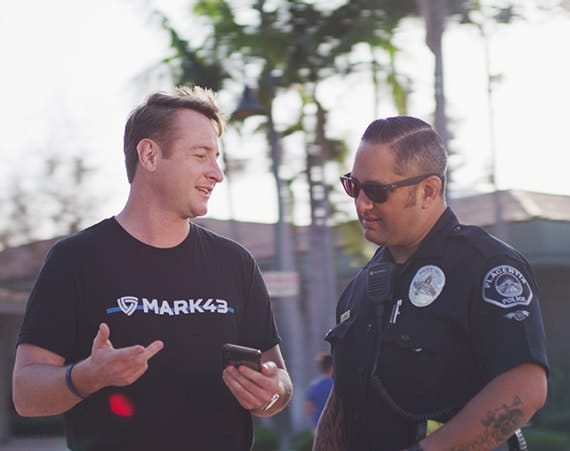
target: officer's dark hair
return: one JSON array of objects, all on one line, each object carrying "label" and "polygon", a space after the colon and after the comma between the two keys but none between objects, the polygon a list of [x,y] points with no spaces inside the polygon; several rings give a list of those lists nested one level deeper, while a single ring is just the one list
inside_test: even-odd
[{"label": "officer's dark hair", "polygon": [[369,124],[361,139],[369,143],[386,144],[393,150],[395,156],[394,171],[399,174],[409,176],[432,173],[438,174],[444,182],[447,165],[447,152],[440,137],[430,124],[420,119],[409,116],[396,116],[376,120]]},{"label": "officer's dark hair", "polygon": [[317,360],[319,368],[320,373],[327,373],[333,366],[333,360],[332,355],[328,353],[322,352],[317,355]]},{"label": "officer's dark hair", "polygon": [[190,109],[200,113],[210,119],[218,135],[222,136],[225,124],[222,112],[216,102],[214,93],[209,89],[196,86],[192,87],[184,86],[178,86],[173,95],[162,92],[158,92],[151,95],[140,105],[131,112],[126,123],[124,133],[124,147],[125,163],[129,184],[133,181],[138,161],[137,145],[143,139],[147,138],[167,144],[167,137],[176,112],[185,109]]}]

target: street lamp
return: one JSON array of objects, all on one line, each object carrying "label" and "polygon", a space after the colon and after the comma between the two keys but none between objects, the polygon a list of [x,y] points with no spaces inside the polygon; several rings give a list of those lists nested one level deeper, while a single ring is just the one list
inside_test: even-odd
[{"label": "street lamp", "polygon": [[270,147],[271,165],[272,174],[274,178],[276,185],[278,208],[278,219],[276,224],[275,245],[275,256],[278,270],[285,271],[291,271],[295,268],[294,259],[294,254],[289,232],[289,228],[285,220],[284,191],[283,182],[279,174],[279,170],[281,165],[281,148],[279,136],[275,128],[271,112],[270,110],[259,103],[250,87],[246,86],[244,90],[238,106],[231,116],[230,121],[243,121],[249,117],[261,115],[267,117],[268,139]]},{"label": "street lamp", "polygon": [[[257,100],[253,92],[249,86],[245,86],[242,97],[238,106],[231,116],[229,121],[237,121],[241,122],[250,116],[259,115],[268,115],[267,109],[262,106]],[[230,173],[232,173],[230,160],[228,159],[227,152],[223,152],[223,158],[224,164],[227,182],[228,182],[228,195],[230,214],[230,222],[231,238],[239,241],[239,231],[235,219],[233,208],[233,203],[231,193]]]},{"label": "street lamp", "polygon": [[242,121],[249,117],[257,115],[268,115],[268,110],[264,106],[259,103],[252,90],[249,86],[245,86],[242,96],[238,105],[236,109],[232,114],[230,120],[233,121]]}]

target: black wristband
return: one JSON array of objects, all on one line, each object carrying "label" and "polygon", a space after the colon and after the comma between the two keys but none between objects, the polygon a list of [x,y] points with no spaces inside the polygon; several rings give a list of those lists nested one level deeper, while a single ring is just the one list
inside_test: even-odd
[{"label": "black wristband", "polygon": [[71,393],[72,393],[76,396],[82,399],[85,399],[85,397],[79,393],[79,392],[74,385],[71,379],[71,373],[76,363],[71,363],[67,368],[65,375],[65,381],[67,386]]},{"label": "black wristband", "polygon": [[406,451],[424,451],[420,444],[418,442],[407,449]]}]

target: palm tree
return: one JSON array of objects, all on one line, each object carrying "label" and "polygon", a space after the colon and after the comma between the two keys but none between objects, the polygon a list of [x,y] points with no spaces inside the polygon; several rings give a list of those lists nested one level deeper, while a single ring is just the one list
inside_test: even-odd
[{"label": "palm tree", "polygon": [[[477,25],[481,30],[482,24],[472,19],[473,13],[480,13],[485,7],[480,0],[417,0],[419,14],[425,20],[426,34],[426,44],[434,56],[435,61],[434,70],[434,92],[435,100],[434,127],[441,137],[445,146],[449,149],[449,141],[448,118],[446,112],[446,101],[444,85],[444,56],[442,46],[442,42],[447,21],[451,19],[459,20],[461,24],[468,24]],[[492,13],[485,16],[486,20],[501,23],[510,23],[515,16],[513,4],[507,2],[499,6],[491,6]],[[451,175],[448,169],[447,179],[451,181]],[[449,183],[446,187],[449,191]]]}]

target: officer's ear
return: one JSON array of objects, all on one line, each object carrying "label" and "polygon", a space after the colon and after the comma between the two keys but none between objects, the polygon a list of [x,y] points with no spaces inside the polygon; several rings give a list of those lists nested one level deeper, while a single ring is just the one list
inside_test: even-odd
[{"label": "officer's ear", "polygon": [[439,202],[442,198],[443,183],[440,177],[435,175],[429,177],[421,183],[420,188],[422,196],[422,208],[429,208],[435,202]]}]

